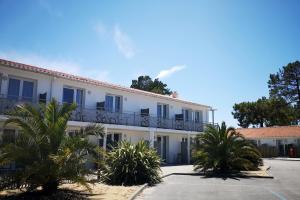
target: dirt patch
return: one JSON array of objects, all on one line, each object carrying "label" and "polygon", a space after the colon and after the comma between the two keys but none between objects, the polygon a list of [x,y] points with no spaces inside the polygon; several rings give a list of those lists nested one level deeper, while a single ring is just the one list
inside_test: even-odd
[{"label": "dirt patch", "polygon": [[122,186],[113,186],[97,183],[93,184],[89,184],[92,190],[90,193],[85,187],[75,184],[62,184],[57,192],[50,195],[45,195],[39,190],[32,192],[23,192],[19,190],[6,190],[0,192],[0,199],[7,200],[15,200],[19,199],[26,200],[36,200],[40,199],[45,200],[60,199],[85,200],[90,199],[113,200],[125,200],[129,198],[140,186],[132,186],[128,187]]}]

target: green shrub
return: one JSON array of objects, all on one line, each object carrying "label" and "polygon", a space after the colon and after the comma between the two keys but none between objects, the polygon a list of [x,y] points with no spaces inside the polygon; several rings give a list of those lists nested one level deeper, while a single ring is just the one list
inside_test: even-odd
[{"label": "green shrub", "polygon": [[196,138],[197,143],[196,148],[193,154],[193,157],[195,169],[199,169],[205,172],[211,170],[215,172],[225,172],[237,170],[256,170],[258,166],[262,164],[261,154],[252,143],[246,140],[243,136],[236,132],[234,128],[231,127],[227,128],[224,121],[220,127],[208,126],[203,134],[199,134]]},{"label": "green shrub", "polygon": [[118,144],[118,146],[113,148],[112,151],[107,154],[106,162],[107,166],[105,170],[106,172],[106,181],[108,184],[119,185],[138,185],[142,184],[147,183],[151,185],[155,184],[161,181],[160,174],[160,159],[155,150],[151,148],[143,141],[141,141],[135,145],[131,144],[127,141],[123,141]]}]

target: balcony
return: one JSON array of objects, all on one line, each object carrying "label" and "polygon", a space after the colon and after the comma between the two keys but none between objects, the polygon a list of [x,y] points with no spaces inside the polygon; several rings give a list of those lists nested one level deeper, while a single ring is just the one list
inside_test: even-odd
[{"label": "balcony", "polygon": [[[129,126],[146,127],[158,128],[167,129],[182,130],[191,131],[202,132],[207,124],[202,122],[189,121],[170,119],[165,119],[153,116],[149,116],[138,113],[123,113],[111,112],[105,111],[100,109],[78,108],[73,113],[71,117],[71,121],[91,122],[107,124],[112,124]],[[13,100],[2,97],[0,97],[0,114],[7,114],[12,108],[18,104],[25,103],[24,101],[20,100]],[[32,103],[37,104],[38,103]]]}]

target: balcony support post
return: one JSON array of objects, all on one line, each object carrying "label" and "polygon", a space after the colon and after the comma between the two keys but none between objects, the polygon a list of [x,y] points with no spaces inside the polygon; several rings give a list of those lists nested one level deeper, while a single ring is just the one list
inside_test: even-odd
[{"label": "balcony support post", "polygon": [[149,144],[150,148],[154,148],[154,137],[155,133],[154,135],[154,129],[150,128],[149,133]]},{"label": "balcony support post", "polygon": [[189,165],[190,163],[190,132],[187,132],[187,161]]},{"label": "balcony support post", "polygon": [[103,149],[106,150],[107,138],[107,128],[105,125],[104,130],[103,143]]}]

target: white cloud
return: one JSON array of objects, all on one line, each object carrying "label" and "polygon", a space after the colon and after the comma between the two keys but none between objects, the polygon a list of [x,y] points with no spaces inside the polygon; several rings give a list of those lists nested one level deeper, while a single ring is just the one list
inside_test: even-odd
[{"label": "white cloud", "polygon": [[186,66],[184,65],[176,65],[178,66],[174,66],[168,69],[163,70],[162,69],[156,77],[157,78],[161,79],[169,77],[174,73],[182,70],[186,68]]},{"label": "white cloud", "polygon": [[0,58],[1,58],[22,63],[36,66],[57,71],[86,77],[91,78],[102,81],[108,81],[109,79],[109,72],[105,70],[88,70],[84,67],[73,61],[65,59],[59,59],[55,58],[55,59],[44,57],[34,53],[26,53],[10,52],[6,52],[0,51]]},{"label": "white cloud", "polygon": [[128,59],[129,59],[135,56],[135,48],[134,50],[133,44],[131,40],[127,34],[120,30],[119,26],[117,25],[115,25],[114,30],[113,37],[114,35],[114,40],[120,52]]}]

